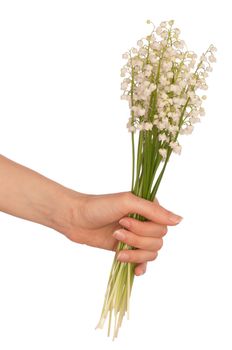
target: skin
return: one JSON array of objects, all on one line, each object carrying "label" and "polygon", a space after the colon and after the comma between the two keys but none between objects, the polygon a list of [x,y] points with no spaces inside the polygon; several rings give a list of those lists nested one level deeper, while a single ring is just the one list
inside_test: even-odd
[{"label": "skin", "polygon": [[[104,249],[116,251],[119,240],[136,248],[136,250],[125,250],[117,255],[117,260],[136,263],[135,275],[142,275],[146,270],[147,262],[155,260],[163,244],[163,238],[167,232],[167,227],[176,225],[181,221],[181,217],[162,207],[157,201],[153,202],[137,197],[130,192],[124,192],[100,195],[87,194],[75,191],[47,178],[36,172],[5,157],[0,155],[0,211],[27,220],[49,227],[61,233],[74,242]],[[145,223],[128,217],[128,213],[137,213],[147,218]]]}]

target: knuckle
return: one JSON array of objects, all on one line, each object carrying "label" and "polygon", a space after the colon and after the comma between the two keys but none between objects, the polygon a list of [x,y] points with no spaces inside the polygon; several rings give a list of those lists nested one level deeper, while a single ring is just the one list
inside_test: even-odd
[{"label": "knuckle", "polygon": [[129,207],[132,199],[133,195],[131,192],[127,191],[128,192],[123,192],[121,193],[121,197],[125,207]]},{"label": "knuckle", "polygon": [[150,261],[154,261],[157,257],[158,253],[156,252],[152,252],[150,259]]},{"label": "knuckle", "polygon": [[130,262],[134,262],[135,260],[135,256],[134,252],[130,251],[128,254],[128,258],[127,261]]},{"label": "knuckle", "polygon": [[155,197],[153,202],[159,205],[159,202],[157,198]]},{"label": "knuckle", "polygon": [[125,235],[123,241],[125,243],[128,245],[131,245],[131,240],[130,240],[128,232],[124,231],[125,233]]},{"label": "knuckle", "polygon": [[127,243],[132,246],[138,247],[140,242],[138,237],[135,237],[137,236],[133,234],[129,234],[127,237]]},{"label": "knuckle", "polygon": [[168,230],[167,226],[163,226],[162,229],[162,235],[165,236],[167,234]]},{"label": "knuckle", "polygon": [[144,259],[143,255],[140,254],[140,252],[135,250],[136,251],[130,251],[129,257],[128,261],[134,263],[143,263],[145,259]]},{"label": "knuckle", "polygon": [[157,250],[160,250],[162,248],[163,244],[163,239],[161,238],[159,239],[157,239],[157,243],[156,247],[157,245]]},{"label": "knuckle", "polygon": [[136,197],[132,192],[128,191],[126,192],[127,198],[127,199],[131,201],[132,200],[136,198]]},{"label": "knuckle", "polygon": [[127,191],[125,192],[123,192],[122,195],[125,199],[129,199],[131,196],[130,197],[131,193],[132,192]]}]

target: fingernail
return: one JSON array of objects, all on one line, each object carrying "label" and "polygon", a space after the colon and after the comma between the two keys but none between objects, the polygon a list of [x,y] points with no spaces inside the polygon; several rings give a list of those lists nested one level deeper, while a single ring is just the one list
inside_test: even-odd
[{"label": "fingernail", "polygon": [[144,268],[143,270],[142,268],[139,272],[139,274],[140,276],[144,274],[145,272]]},{"label": "fingernail", "polygon": [[181,222],[183,218],[183,217],[177,215],[173,213],[172,212],[169,216],[170,221],[175,224],[177,224]]},{"label": "fingernail", "polygon": [[129,255],[128,254],[124,252],[120,252],[117,257],[118,260],[123,260],[123,261],[128,259],[129,257]]},{"label": "fingernail", "polygon": [[129,228],[130,222],[126,219],[124,218],[120,220],[119,223],[120,225],[125,227],[128,228]]},{"label": "fingernail", "polygon": [[125,235],[121,230],[117,230],[113,233],[113,237],[114,237],[119,240],[121,240],[125,239]]}]

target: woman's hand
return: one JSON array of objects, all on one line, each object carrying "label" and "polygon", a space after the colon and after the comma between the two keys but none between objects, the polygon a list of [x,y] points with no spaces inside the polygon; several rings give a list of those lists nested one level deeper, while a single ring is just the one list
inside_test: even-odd
[{"label": "woman's hand", "polygon": [[[118,242],[121,241],[138,249],[135,250],[125,250],[120,252],[117,257],[120,261],[136,263],[135,274],[139,275],[145,272],[147,262],[156,259],[158,250],[162,247],[163,242],[162,238],[166,234],[168,225],[175,225],[180,222],[181,218],[160,206],[157,202],[152,202],[138,197],[129,192],[101,195],[92,195],[80,193],[67,188],[26,167],[12,161],[0,155],[0,211],[50,227],[64,234],[73,241],[95,247],[112,250],[116,250]],[[149,221],[143,222],[127,217],[131,213],[136,213],[145,217]]]},{"label": "woman's hand", "polygon": [[[75,242],[85,244],[91,246],[115,251],[119,241],[123,242],[138,249],[134,250],[126,250],[122,251],[118,254],[117,259],[124,262],[131,262],[136,263],[135,274],[140,275],[146,271],[147,262],[155,259],[163,244],[163,237],[167,232],[167,226],[172,226],[177,224],[183,219],[160,206],[157,201],[153,202],[138,197],[129,192],[124,192],[112,194],[100,195],[95,195],[81,194],[71,190],[70,220],[68,228],[56,229],[63,233],[70,239]],[[145,217],[149,220],[144,222],[128,217],[128,213],[137,213]]]}]

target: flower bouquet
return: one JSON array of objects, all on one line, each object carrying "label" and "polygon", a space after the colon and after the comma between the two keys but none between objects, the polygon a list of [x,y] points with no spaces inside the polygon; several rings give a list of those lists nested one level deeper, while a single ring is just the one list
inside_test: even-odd
[{"label": "flower bouquet", "polygon": [[[212,44],[197,60],[197,55],[192,51],[188,50],[184,41],[180,39],[180,30],[174,27],[174,21],[161,22],[157,29],[149,19],[147,23],[153,26],[151,34],[139,40],[136,47],[123,54],[126,63],[121,70],[122,83],[120,88],[123,90],[122,99],[128,101],[130,110],[130,117],[126,127],[131,134],[132,144],[132,178],[131,193],[151,201],[155,199],[158,189],[172,152],[181,154],[181,146],[179,142],[179,135],[187,135],[192,133],[195,124],[199,122],[205,113],[202,103],[206,99],[205,95],[199,95],[198,90],[207,90],[206,78],[212,70],[212,63],[216,61],[215,55],[216,49]],[[108,336],[110,336],[111,322],[114,317],[114,328],[113,339],[117,337],[124,316],[126,312],[129,320],[129,301],[134,278],[134,270],[135,264],[116,261],[118,252],[124,249],[136,249],[123,243],[119,242],[111,270],[100,320],[96,328],[102,328],[109,314]],[[147,219],[135,213],[129,215],[136,219],[144,221]]]}]

